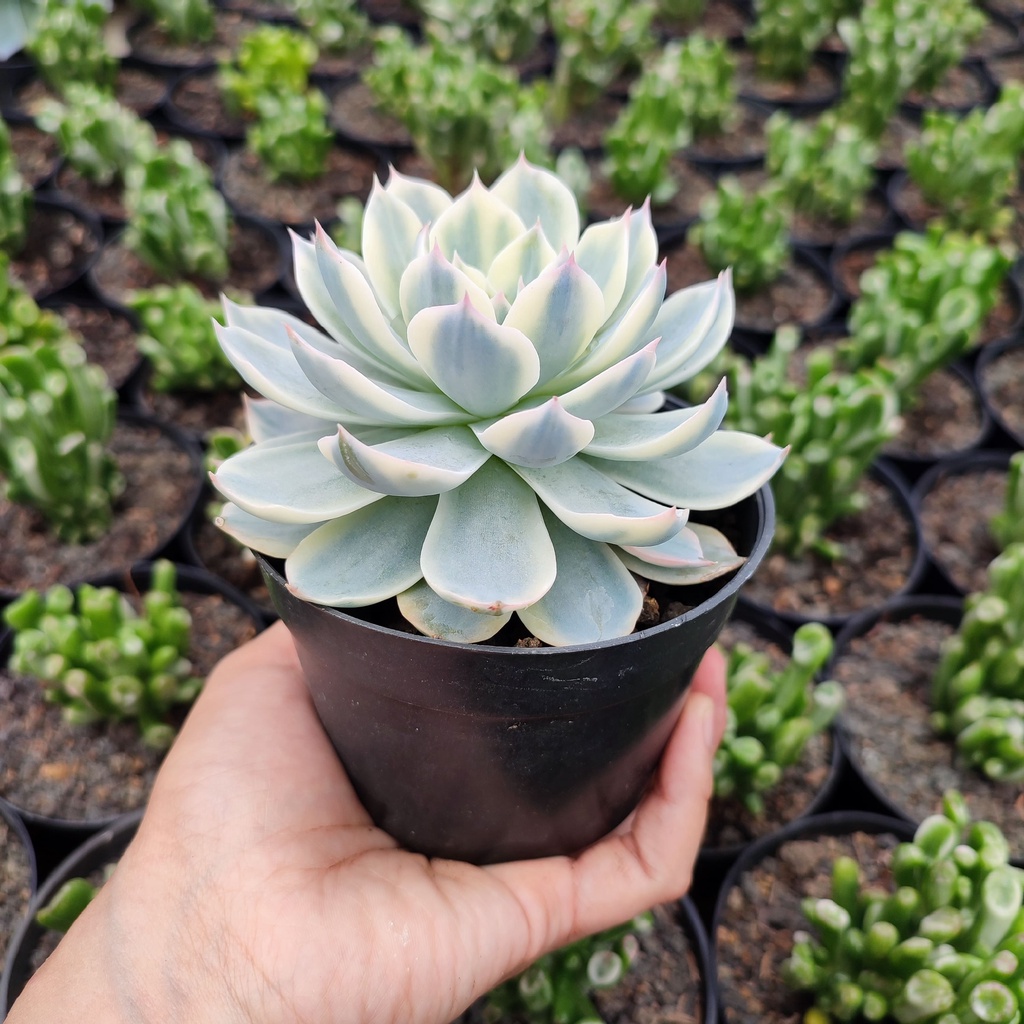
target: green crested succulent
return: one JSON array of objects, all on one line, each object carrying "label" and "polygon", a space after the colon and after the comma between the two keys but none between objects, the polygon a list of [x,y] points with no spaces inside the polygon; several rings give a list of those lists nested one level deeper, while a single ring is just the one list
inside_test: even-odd
[{"label": "green crested succulent", "polygon": [[919,141],[909,143],[905,154],[909,176],[918,186],[926,199],[944,210],[942,221],[948,227],[968,232],[979,231],[991,238],[1005,235],[1017,216],[1009,202],[1018,184],[1020,158],[1024,151],[1024,85],[1012,83],[1004,87],[999,102],[986,110],[979,108],[961,117],[936,111],[925,111],[923,132]]},{"label": "green crested succulent", "polygon": [[429,31],[441,39],[460,46],[470,46],[478,53],[504,64],[522,59],[534,51],[547,26],[547,0],[419,0],[420,9],[430,21]]},{"label": "green crested succulent", "polygon": [[390,26],[378,32],[373,65],[363,76],[381,110],[401,120],[414,140],[417,150],[428,159],[439,184],[453,192],[466,186],[475,170],[486,181],[492,180],[520,151],[536,162],[547,162],[549,133],[544,116],[545,88],[541,81],[522,86],[513,70],[480,56],[468,45],[458,45],[433,37],[418,45],[398,27]]},{"label": "green crested succulent", "polygon": [[175,140],[130,166],[125,173],[125,202],[129,215],[125,243],[163,277],[172,280],[182,275],[196,275],[209,280],[222,280],[227,274],[230,215],[223,197],[213,185],[209,169],[195,155],[186,140]]},{"label": "green crested succulent", "polygon": [[144,742],[159,749],[169,747],[177,731],[167,719],[176,705],[192,703],[204,681],[194,675],[188,656],[191,632],[191,616],[181,605],[174,564],[165,560],[154,563],[150,588],[141,598],[141,610],[137,612],[124,595],[112,587],[79,586],[75,592],[60,584],[42,593],[31,589],[4,610],[4,620],[15,632],[9,669],[22,676],[36,678],[45,685],[47,700],[60,705],[68,723],[83,725],[103,720],[137,722]]},{"label": "green crested succulent", "polygon": [[333,240],[341,249],[346,249],[361,256],[362,230],[364,211],[364,205],[356,196],[345,196],[339,202],[336,209],[337,219],[330,229]]},{"label": "green crested succulent", "polygon": [[673,22],[687,24],[693,24],[699,21],[707,7],[707,0],[657,0],[657,14],[661,17]]},{"label": "green crested succulent", "polygon": [[213,36],[215,27],[214,10],[211,0],[132,0],[133,6],[151,17],[158,26],[166,32],[169,37],[177,43],[204,42],[210,40]]},{"label": "green crested succulent", "polygon": [[993,517],[990,523],[990,529],[1000,548],[1008,548],[1012,543],[1024,542],[1024,452],[1017,452],[1010,458],[1008,474],[1006,500],[1003,509]]},{"label": "green crested succulent", "polygon": [[89,180],[104,186],[123,179],[128,167],[155,152],[157,144],[155,130],[132,110],[123,106],[113,97],[90,83],[71,82],[64,91],[63,101],[49,100],[42,102],[36,114],[36,123],[44,131],[56,136],[62,152],[68,163]]},{"label": "green crested succulent", "polygon": [[543,957],[529,968],[492,991],[486,998],[484,1017],[487,1021],[513,1018],[531,1024],[599,1024],[601,1019],[591,998],[593,991],[614,987],[629,969],[639,950],[637,935],[650,932],[653,927],[653,915],[645,913],[623,924],[583,939]]},{"label": "green crested succulent", "polygon": [[4,119],[0,116],[0,252],[18,253],[24,243],[27,222],[33,205],[33,197],[20,172],[11,142],[9,130]]},{"label": "green crested succulent", "polygon": [[912,396],[929,374],[966,352],[976,342],[985,318],[997,301],[1000,287],[1013,262],[1007,253],[978,237],[943,230],[940,225],[932,225],[926,233],[900,232],[890,250],[883,251],[875,264],[860,276],[860,296],[852,307],[848,323],[850,338],[840,348],[844,364],[856,368],[883,364],[893,372],[899,393]]},{"label": "green crested succulent", "polygon": [[327,53],[350,53],[371,42],[372,32],[370,22],[354,0],[289,0],[292,10],[318,46]]},{"label": "green crested succulent", "polygon": [[123,491],[124,481],[106,447],[114,427],[116,398],[101,368],[88,364],[83,350],[73,342],[33,347],[8,346],[0,350],[0,472],[8,499],[34,506],[49,520],[62,540],[69,542],[89,541],[103,534],[110,524],[113,500]]},{"label": "green crested succulent", "polygon": [[862,210],[865,196],[874,181],[873,165],[879,150],[855,124],[842,122],[832,113],[827,113],[812,124],[795,120],[781,111],[770,116],[766,126],[766,168],[771,178],[779,184],[787,201],[799,212],[843,224],[850,224]]},{"label": "green crested succulent", "polygon": [[814,677],[830,658],[834,643],[829,629],[818,623],[806,623],[795,632],[790,659],[782,670],[774,671],[768,655],[740,642],[729,651],[727,666],[727,720],[722,742],[714,757],[714,789],[715,797],[740,800],[752,814],[760,815],[764,809],[763,793],[779,783],[784,769],[798,763],[809,740],[829,727],[843,707],[843,689],[834,679],[815,684]]},{"label": "green crested succulent", "polygon": [[581,230],[573,193],[553,174],[521,159],[488,189],[477,179],[455,199],[436,185],[392,172],[385,187],[375,183],[363,221],[362,258],[338,249],[322,229],[312,241],[294,238],[295,276],[300,294],[326,334],[279,310],[226,305],[227,327],[219,330],[222,346],[246,382],[270,401],[248,404],[252,448],[226,461],[212,479],[228,502],[220,519],[224,530],[257,550],[282,559],[291,591],[303,599],[337,607],[360,607],[396,596],[401,613],[426,635],[470,642],[489,639],[516,613],[537,638],[556,646],[624,636],[633,630],[643,599],[632,572],[670,585],[708,580],[733,570],[743,561],[719,531],[687,521],[685,510],[721,509],[753,493],[774,473],[786,453],[761,437],[717,430],[728,404],[724,388],[698,407],[660,412],[664,391],[701,369],[726,342],[735,307],[728,274],[664,298],[665,272],[647,207]]},{"label": "green crested succulent", "polygon": [[62,92],[70,82],[87,82],[109,90],[113,87],[118,67],[117,61],[106,49],[104,30],[109,14],[108,6],[99,0],[44,0],[27,47],[44,79],[55,91]]},{"label": "green crested succulent", "polygon": [[41,309],[29,293],[8,276],[9,257],[0,251],[0,351],[9,346],[31,347],[53,344],[65,339],[68,334],[66,327],[57,315],[50,311]]},{"label": "green crested succulent", "polygon": [[44,907],[36,912],[35,919],[43,928],[65,934],[100,890],[85,878],[76,877],[69,880],[62,885]]},{"label": "green crested succulent", "polygon": [[[948,642],[932,685],[932,723],[938,733],[954,737],[959,756],[995,781],[1020,783],[1024,778],[1024,542],[1011,543],[989,566],[987,590],[968,596],[959,632]],[[1018,457],[1017,484],[1019,489],[1021,461]]]},{"label": "green crested succulent", "polygon": [[840,13],[836,0],[754,0],[755,21],[746,38],[756,54],[759,69],[769,77],[779,79],[800,79],[806,74],[817,47],[834,28]]},{"label": "green crested succulent", "polygon": [[160,392],[184,390],[211,391],[240,387],[240,379],[219,346],[213,325],[214,319],[223,317],[219,303],[206,299],[192,284],[182,283],[173,286],[163,285],[133,292],[128,303],[139,317],[144,333],[139,335],[136,345],[152,364],[151,387]]},{"label": "green crested succulent", "polygon": [[247,143],[263,164],[272,180],[308,181],[324,174],[334,137],[327,123],[327,101],[319,89],[311,89],[303,93],[266,94],[258,99],[258,120],[248,128]]},{"label": "green crested succulent", "polygon": [[788,224],[779,187],[771,183],[755,192],[746,192],[735,177],[726,175],[718,183],[717,190],[703,202],[698,221],[690,228],[688,241],[699,246],[708,266],[719,272],[731,267],[736,289],[740,292],[754,292],[766,287],[779,277],[789,260],[791,251]]},{"label": "green crested succulent", "polygon": [[686,113],[687,122],[694,138],[719,134],[727,130],[737,118],[737,88],[735,78],[735,63],[724,40],[708,38],[698,32],[692,32],[683,40],[677,52],[678,62],[674,69],[675,86],[678,91],[678,99]]},{"label": "green crested succulent", "polygon": [[1024,873],[1009,864],[1010,846],[997,826],[985,821],[971,823],[961,794],[949,791],[944,798],[944,813],[924,819],[911,842],[898,845],[892,855],[893,890],[864,889],[856,861],[842,856],[833,863],[832,898],[805,899],[802,910],[814,933],[797,932],[792,953],[783,966],[782,976],[792,988],[813,993],[815,1007],[804,1018],[824,1024],[834,1021],[893,1021],[897,1024],[1016,1024],[1024,1004]]},{"label": "green crested succulent", "polygon": [[219,74],[221,91],[227,109],[237,115],[257,115],[260,98],[268,94],[302,94],[308,89],[310,71],[318,58],[318,46],[308,35],[294,28],[267,24],[250,32],[241,40],[233,61],[222,63]]}]

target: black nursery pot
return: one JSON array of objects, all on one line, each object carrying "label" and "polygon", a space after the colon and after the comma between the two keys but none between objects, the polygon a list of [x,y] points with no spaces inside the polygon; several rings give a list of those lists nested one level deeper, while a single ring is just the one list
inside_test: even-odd
[{"label": "black nursery pot", "polygon": [[609,832],[633,809],[649,781],[675,723],[695,669],[729,615],[740,587],[755,569],[770,544],[775,512],[767,485],[756,494],[708,519],[725,531],[748,560],[729,580],[686,589],[687,600],[700,602],[680,617],[625,637],[587,646],[520,648],[451,643],[402,632],[338,610],[304,602],[291,593],[277,566],[260,558],[274,604],[291,631],[319,715],[359,795],[376,823],[407,847],[425,854],[485,863],[574,852]]}]

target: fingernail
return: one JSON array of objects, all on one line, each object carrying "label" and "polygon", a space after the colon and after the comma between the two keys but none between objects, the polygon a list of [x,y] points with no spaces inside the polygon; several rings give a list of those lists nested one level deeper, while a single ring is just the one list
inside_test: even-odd
[{"label": "fingernail", "polygon": [[709,752],[713,754],[716,748],[714,722],[714,703],[710,697],[703,693],[696,693],[691,696],[695,706],[692,711],[697,718],[703,739]]}]

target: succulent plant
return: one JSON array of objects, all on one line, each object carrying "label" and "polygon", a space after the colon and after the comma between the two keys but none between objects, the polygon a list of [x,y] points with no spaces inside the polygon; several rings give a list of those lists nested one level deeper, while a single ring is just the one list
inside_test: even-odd
[{"label": "succulent plant", "polygon": [[33,34],[41,4],[36,0],[18,0],[18,2],[7,3],[0,7],[0,60],[5,61],[22,49]]},{"label": "succulent plant", "polygon": [[735,80],[735,63],[724,40],[713,40],[693,31],[681,43],[674,75],[679,101],[686,112],[687,121],[694,138],[719,134],[728,129],[737,118],[737,88]]},{"label": "succulent plant", "polygon": [[[987,591],[968,596],[959,632],[946,644],[932,687],[932,723],[939,733],[954,736],[959,756],[993,780],[1020,783],[1024,778],[1024,596],[1024,542],[1011,543],[989,566]],[[1022,462],[1018,455],[1016,474],[1019,489]]]},{"label": "succulent plant", "polygon": [[258,120],[247,130],[247,143],[259,158],[272,180],[306,181],[316,178],[324,173],[334,137],[327,123],[327,100],[319,90],[311,89],[303,93],[266,94],[258,99]]},{"label": "succulent plant", "polygon": [[68,333],[64,324],[53,312],[41,310],[31,295],[8,276],[9,258],[0,251],[0,351],[9,346],[33,347],[42,344],[52,344],[66,338]]},{"label": "succulent plant", "polygon": [[990,529],[1000,548],[1005,548],[1016,542],[1024,542],[1024,453],[1018,452],[1011,457],[1009,464],[1006,499],[1003,510],[991,519]]},{"label": "succulent plant", "polygon": [[220,304],[206,299],[193,285],[182,283],[173,286],[163,285],[133,292],[128,303],[139,317],[145,334],[140,334],[137,341],[138,348],[150,361],[153,370],[149,382],[156,391],[196,390],[209,391],[240,387],[240,381],[234,369],[226,359],[217,341],[213,326],[214,319],[222,316]]},{"label": "succulent plant", "polygon": [[137,721],[144,742],[161,750],[170,745],[177,730],[167,719],[175,705],[192,703],[204,681],[194,675],[188,656],[191,632],[191,616],[181,605],[174,564],[164,559],[153,564],[150,588],[141,598],[141,610],[137,612],[124,595],[112,587],[79,586],[75,592],[60,584],[43,592],[29,590],[4,610],[4,619],[15,632],[9,670],[44,683],[48,700],[61,706],[66,721],[80,726],[102,720]]},{"label": "succulent plant", "polygon": [[117,179],[122,179],[129,165],[144,159],[155,151],[157,143],[152,127],[131,110],[123,106],[112,96],[89,83],[71,82],[64,91],[64,102],[49,100],[42,102],[36,114],[36,123],[42,130],[55,135],[69,164],[85,177],[101,185],[108,185]]},{"label": "succulent plant", "polygon": [[337,220],[331,227],[331,236],[340,249],[346,249],[361,256],[362,230],[364,211],[364,205],[356,196],[346,196],[341,199],[336,208]]},{"label": "succulent plant", "polygon": [[100,890],[85,878],[76,877],[69,880],[62,885],[44,907],[36,912],[35,919],[43,928],[65,934]]},{"label": "succulent plant", "polygon": [[271,402],[249,404],[249,430],[256,446],[225,462],[212,480],[228,501],[222,528],[256,549],[283,559],[291,591],[307,600],[338,607],[359,607],[396,596],[403,615],[427,635],[472,642],[493,636],[515,611],[537,637],[556,646],[624,635],[632,630],[643,600],[631,571],[672,585],[712,579],[742,562],[718,531],[686,521],[685,509],[721,509],[756,491],[776,470],[785,452],[761,438],[716,430],[726,409],[724,388],[701,407],[658,413],[665,389],[701,369],[725,342],[735,310],[728,275],[678,292],[664,302],[665,276],[647,206],[579,232],[579,213],[571,192],[556,176],[521,159],[488,189],[477,179],[455,200],[436,185],[392,172],[385,188],[376,183],[365,210],[361,259],[337,248],[322,229],[312,242],[294,238],[295,276],[302,298],[329,336],[280,311],[226,305],[227,327],[218,331],[225,351],[246,382]]},{"label": "succulent plant", "polygon": [[772,79],[799,79],[805,75],[817,48],[821,42],[833,29],[839,16],[836,0],[754,0],[755,22],[747,34],[748,42],[755,51],[759,68]]},{"label": "succulent plant", "polygon": [[797,121],[780,111],[771,116],[766,125],[766,167],[770,176],[779,184],[788,202],[799,212],[843,224],[850,224],[863,208],[864,198],[874,179],[873,165],[879,150],[856,125],[838,120],[834,114],[825,114],[812,124]]},{"label": "succulent plant", "polygon": [[259,98],[268,94],[303,94],[308,86],[309,73],[318,58],[318,48],[311,38],[299,30],[281,25],[263,25],[245,35],[238,47],[234,60],[222,64],[219,74],[220,85],[226,108],[236,115],[254,115],[258,112]]},{"label": "succulent plant", "polygon": [[1017,186],[1019,161],[1024,149],[1024,87],[1015,82],[1005,87],[998,103],[986,110],[977,109],[960,118],[937,111],[925,111],[924,128],[920,141],[908,143],[906,161],[908,173],[926,199],[945,211],[942,219],[945,226],[969,232],[979,231],[991,238],[1005,235],[1017,216],[1008,202]]},{"label": "succulent plant", "polygon": [[698,21],[703,15],[707,6],[707,0],[658,0],[657,7],[657,14],[661,17],[673,22],[688,24],[692,24]]},{"label": "succulent plant", "polygon": [[98,0],[44,0],[27,47],[44,79],[59,93],[71,82],[89,82],[107,89],[112,88],[117,72],[117,61],[106,49],[104,29],[109,13],[107,5]]},{"label": "succulent plant", "polygon": [[545,956],[519,975],[504,983],[486,996],[484,1018],[489,1021],[513,1018],[531,1024],[599,1024],[601,1019],[591,999],[591,992],[615,986],[629,969],[639,950],[637,935],[651,932],[654,918],[647,912],[623,924],[586,938]]},{"label": "succulent plant", "polygon": [[207,41],[212,38],[215,26],[213,6],[209,0],[132,0],[134,6],[152,18],[158,26],[164,30],[171,39],[179,43],[198,42]]},{"label": "succulent plant", "polygon": [[430,30],[439,38],[455,44],[471,46],[477,52],[503,64],[522,59],[535,49],[547,25],[547,0],[501,0],[497,3],[492,0],[419,0],[419,7],[430,20]]},{"label": "succulent plant", "polygon": [[125,204],[130,214],[125,243],[162,276],[172,280],[183,274],[193,274],[211,280],[223,280],[228,270],[229,213],[224,199],[213,185],[209,169],[195,155],[186,140],[176,140],[163,146],[140,162],[132,164],[126,171]]},{"label": "succulent plant", "polygon": [[298,19],[319,47],[326,52],[339,53],[348,53],[358,49],[370,42],[372,30],[369,22],[354,0],[289,0],[291,7]]},{"label": "succulent plant", "polygon": [[899,845],[892,854],[893,892],[863,888],[856,861],[842,856],[833,863],[832,898],[804,899],[803,912],[815,933],[797,932],[792,954],[783,967],[783,977],[794,988],[813,993],[815,1006],[805,1019],[818,1021],[891,1020],[901,1024],[1015,1024],[1024,998],[1024,921],[1022,872],[1009,864],[1009,845],[1000,830],[990,822],[971,823],[961,794],[950,792],[944,796],[944,813],[926,818],[917,829],[913,842]]},{"label": "succulent plant", "polygon": [[19,170],[6,123],[0,116],[0,251],[17,253],[24,243],[26,226],[33,202],[32,192],[26,185]]},{"label": "succulent plant", "polygon": [[832,679],[814,685],[814,677],[830,658],[834,643],[828,629],[819,623],[806,623],[795,632],[789,661],[781,671],[773,670],[770,657],[744,643],[736,643],[729,652],[727,666],[727,723],[722,742],[714,758],[714,791],[716,797],[738,799],[756,816],[764,811],[763,793],[779,783],[784,769],[798,763],[809,740],[830,726],[843,706],[843,689]]},{"label": "succulent plant", "polygon": [[999,290],[1012,262],[1008,254],[977,237],[946,231],[934,224],[925,234],[900,232],[890,250],[883,251],[875,264],[860,276],[860,293],[849,316],[850,339],[840,347],[844,363],[854,368],[883,364],[894,373],[898,390],[907,397],[914,394],[926,376],[968,350],[975,343],[985,318],[998,299]]},{"label": "succulent plant", "polygon": [[124,481],[106,447],[114,426],[116,396],[101,369],[88,364],[82,347],[72,342],[34,347],[10,346],[0,350],[0,476],[5,478],[5,493],[10,500],[34,505],[52,524],[63,541],[76,542],[93,539],[105,532],[110,522],[113,499],[123,491]]},{"label": "succulent plant", "polygon": [[363,75],[380,109],[401,120],[411,135],[419,152],[427,158],[439,183],[453,192],[467,185],[475,169],[486,182],[491,180],[522,150],[534,161],[547,162],[549,133],[544,116],[545,89],[542,82],[521,86],[515,72],[477,54],[469,46],[452,44],[435,37],[418,46],[401,30],[391,25],[378,32],[373,66]]},{"label": "succulent plant", "polygon": [[713,270],[720,271],[731,268],[736,289],[741,292],[754,292],[766,287],[779,277],[790,258],[788,224],[779,188],[772,183],[754,192],[746,193],[735,177],[727,175],[718,182],[717,190],[703,202],[698,221],[690,228],[688,240],[700,247],[706,261]]}]

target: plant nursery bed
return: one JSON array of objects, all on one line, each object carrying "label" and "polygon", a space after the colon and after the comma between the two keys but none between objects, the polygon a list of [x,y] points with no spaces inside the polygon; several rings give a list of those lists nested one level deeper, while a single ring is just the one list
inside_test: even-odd
[{"label": "plant nursery bed", "polygon": [[413,144],[411,138],[401,121],[378,111],[371,89],[358,79],[336,90],[331,98],[330,125],[351,141],[407,149]]},{"label": "plant nursery bed", "polygon": [[31,895],[32,868],[28,853],[20,836],[4,817],[0,815],[0,963],[4,962],[8,941],[27,909]]},{"label": "plant nursery bed", "polygon": [[85,271],[100,246],[100,240],[91,224],[69,208],[37,202],[34,206],[26,228],[26,242],[22,249],[11,258],[9,272],[36,299],[53,294],[77,280]]},{"label": "plant nursery bed", "polygon": [[982,75],[966,65],[959,65],[950,69],[936,87],[927,93],[922,90],[910,92],[907,97],[907,105],[927,110],[938,109],[956,111],[965,110],[978,105],[990,99],[989,90],[985,79]]},{"label": "plant nursery bed", "polygon": [[755,52],[744,50],[736,54],[736,72],[735,81],[739,92],[761,102],[769,104],[809,104],[822,107],[835,97],[838,87],[836,75],[822,63],[813,61],[804,76],[797,79],[773,79],[762,73],[758,67]]},{"label": "plant nursery bed", "polygon": [[[701,203],[715,191],[714,181],[705,173],[695,168],[684,158],[677,156],[671,161],[670,172],[678,186],[677,192],[667,202],[652,206],[651,213],[653,223],[656,229],[682,227],[699,214]],[[598,220],[620,216],[628,203],[615,192],[613,185],[601,171],[601,158],[593,157],[589,161],[592,177],[592,184],[587,196],[586,205],[590,218]]]},{"label": "plant nursery bed", "polygon": [[178,43],[171,39],[166,32],[153,23],[141,19],[128,31],[128,39],[134,58],[165,67],[191,67],[230,59],[244,35],[256,27],[256,23],[239,12],[222,10],[215,10],[213,38],[207,42],[190,41]]},{"label": "plant nursery bed", "polygon": [[905,166],[904,152],[908,143],[920,141],[922,133],[921,125],[910,117],[900,114],[891,118],[879,141],[879,155],[874,166],[882,171],[891,171],[901,169]]},{"label": "plant nursery bed", "polygon": [[613,95],[605,94],[585,109],[571,112],[564,123],[552,127],[552,144],[557,149],[575,146],[586,152],[599,151],[603,145],[604,135],[616,120],[624,105],[623,100]]},{"label": "plant nursery bed", "polygon": [[142,405],[146,410],[159,419],[173,424],[181,430],[203,437],[206,433],[217,428],[229,427],[245,432],[244,412],[240,391],[228,391],[204,392],[198,391],[176,392],[160,392],[146,387],[141,394]]},{"label": "plant nursery bed", "polygon": [[698,162],[719,170],[727,170],[732,163],[748,166],[763,156],[765,151],[764,130],[769,114],[768,108],[741,102],[737,108],[739,116],[736,123],[719,134],[706,136],[696,140],[685,150],[686,155]]},{"label": "plant nursery bed", "polygon": [[236,140],[244,137],[246,126],[245,118],[227,112],[218,81],[218,72],[214,69],[203,69],[196,72],[188,72],[180,78],[169,94],[166,110],[169,118],[187,130],[219,137],[225,140]]},{"label": "plant nursery bed", "polygon": [[54,182],[59,192],[70,200],[108,220],[117,222],[126,220],[128,215],[124,202],[124,189],[122,183],[117,180],[105,185],[91,181],[83,176],[69,164],[64,163],[60,168]]}]

